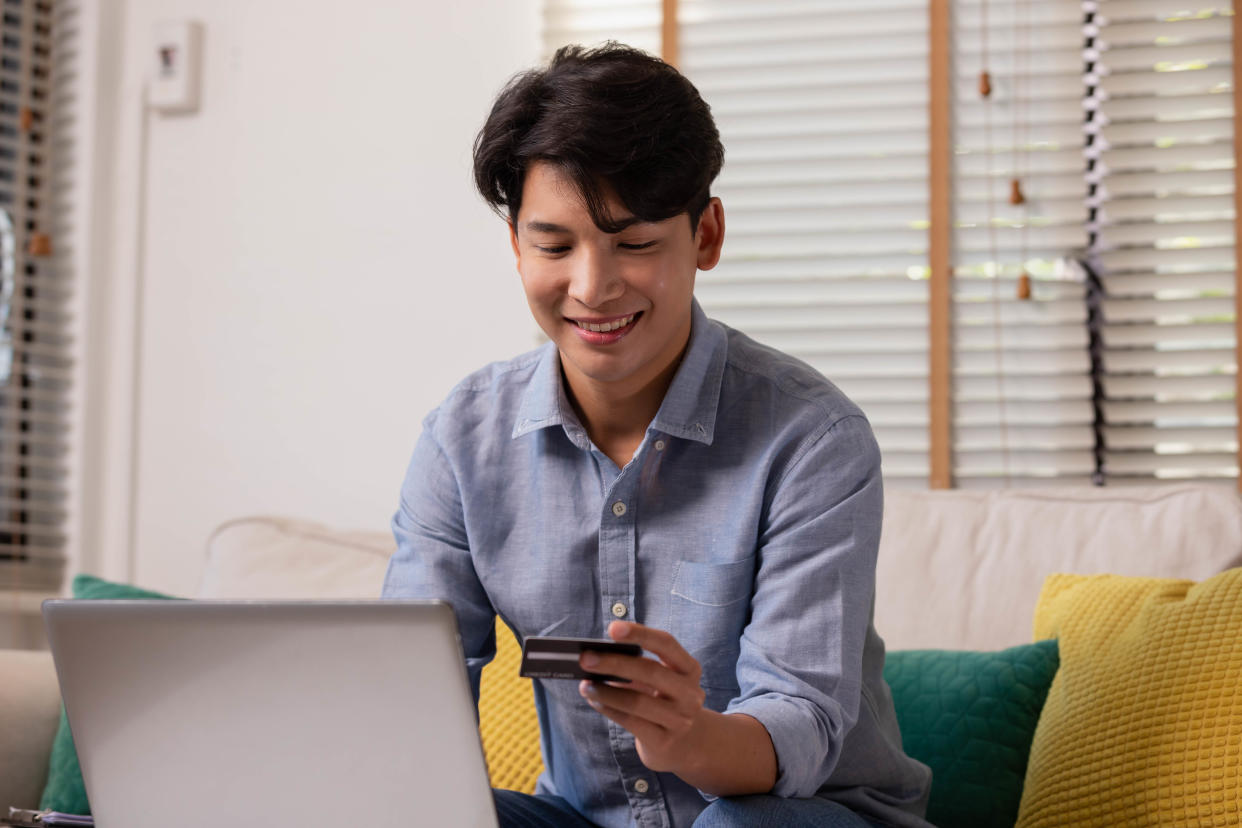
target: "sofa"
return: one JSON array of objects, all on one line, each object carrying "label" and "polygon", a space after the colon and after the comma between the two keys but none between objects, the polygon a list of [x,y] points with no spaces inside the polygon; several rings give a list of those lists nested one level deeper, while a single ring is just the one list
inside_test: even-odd
[{"label": "sofa", "polygon": [[[892,653],[993,652],[1029,644],[1046,579],[1054,573],[1121,577],[1127,589],[1137,577],[1200,582],[1242,565],[1242,504],[1232,483],[1194,483],[1131,487],[929,491],[889,490],[877,571],[876,626]],[[208,540],[198,598],[368,598],[378,594],[393,541],[387,532],[349,532],[291,518],[250,516],[221,525]],[[39,802],[61,708],[49,653],[0,650],[0,810],[9,805],[33,807]],[[528,711],[516,717],[482,716],[483,739],[495,780],[497,764],[515,764],[525,787],[537,770],[537,736]],[[512,640],[484,674],[483,701],[506,692],[513,708],[529,703],[529,689],[506,678],[515,668]],[[1232,749],[1236,733],[1231,730],[1220,737],[1225,748]],[[1169,602],[1166,589],[1155,608]],[[1061,583],[1056,599],[1070,587]]]}]

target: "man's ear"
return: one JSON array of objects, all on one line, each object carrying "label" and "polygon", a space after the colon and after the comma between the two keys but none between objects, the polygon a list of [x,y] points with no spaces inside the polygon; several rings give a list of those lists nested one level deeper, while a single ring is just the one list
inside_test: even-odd
[{"label": "man's ear", "polygon": [[508,222],[509,235],[512,249],[515,257],[516,263],[520,269],[520,249],[517,237],[516,222],[512,220]]},{"label": "man's ear", "polygon": [[697,269],[706,271],[716,266],[720,258],[725,232],[725,221],[722,203],[718,197],[712,197],[700,217],[695,237],[697,250]]}]

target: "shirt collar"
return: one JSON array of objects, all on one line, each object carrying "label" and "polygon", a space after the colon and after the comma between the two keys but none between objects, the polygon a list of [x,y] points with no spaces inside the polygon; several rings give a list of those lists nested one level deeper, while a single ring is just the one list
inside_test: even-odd
[{"label": "shirt collar", "polygon": [[569,403],[563,384],[559,353],[554,342],[547,342],[540,350],[534,372],[523,394],[516,422],[511,437],[516,438],[540,429],[557,425],[570,426],[577,430],[582,429]]},{"label": "shirt collar", "polygon": [[713,440],[722,379],[727,353],[727,338],[723,327],[707,318],[697,300],[692,301],[692,326],[690,340],[679,367],[651,426],[664,433],[710,445]]},{"label": "shirt collar", "polygon": [[[690,339],[678,370],[650,427],[666,434],[710,445],[712,441],[727,350],[727,338],[723,328],[706,317],[697,300],[692,300],[692,323]],[[586,441],[586,435],[571,407],[564,389],[559,354],[554,343],[546,343],[539,355],[535,370],[523,395],[512,437],[516,438],[536,430],[561,424],[574,443]]]}]

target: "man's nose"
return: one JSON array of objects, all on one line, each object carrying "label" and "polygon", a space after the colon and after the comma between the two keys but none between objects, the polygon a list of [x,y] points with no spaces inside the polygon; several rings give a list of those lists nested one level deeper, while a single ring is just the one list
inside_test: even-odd
[{"label": "man's nose", "polygon": [[610,256],[599,251],[584,248],[579,250],[572,266],[568,293],[570,297],[586,307],[602,307],[612,300],[617,299],[624,293],[625,285],[617,273],[615,264]]}]

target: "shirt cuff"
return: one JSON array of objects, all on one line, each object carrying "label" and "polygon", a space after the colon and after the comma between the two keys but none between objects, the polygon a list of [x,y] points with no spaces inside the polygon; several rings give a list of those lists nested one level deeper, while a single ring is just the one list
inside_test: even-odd
[{"label": "shirt cuff", "polygon": [[839,733],[829,733],[833,725],[828,716],[807,700],[772,694],[747,699],[731,705],[725,712],[746,714],[758,720],[767,730],[775,750],[778,772],[776,783],[770,793],[783,798],[805,798],[813,796],[827,779],[836,763],[842,738]]}]

